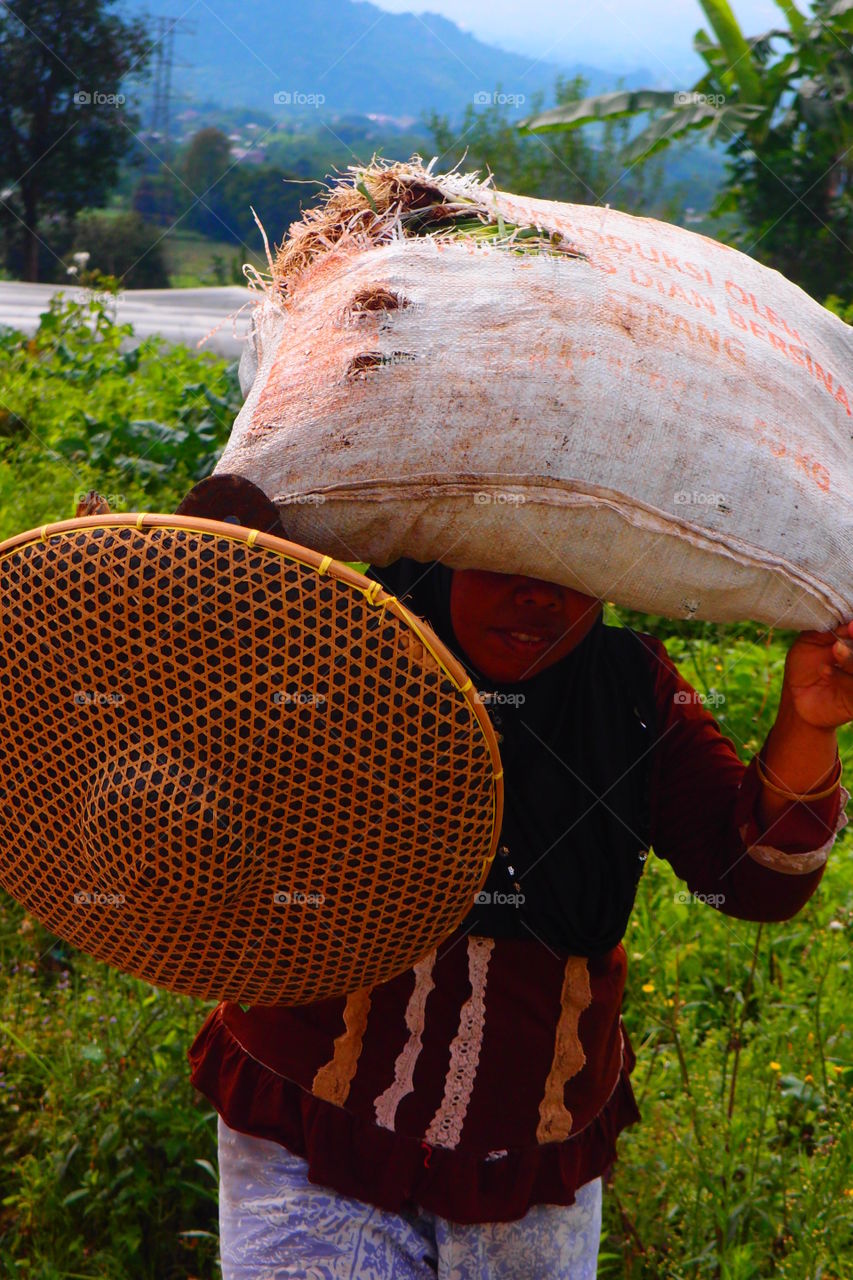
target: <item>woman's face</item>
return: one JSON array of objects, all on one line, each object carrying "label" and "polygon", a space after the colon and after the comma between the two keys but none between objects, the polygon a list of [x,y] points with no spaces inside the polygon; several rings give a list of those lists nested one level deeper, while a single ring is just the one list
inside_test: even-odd
[{"label": "woman's face", "polygon": [[570,652],[590,630],[601,610],[602,600],[550,582],[523,576],[476,570],[455,570],[451,581],[450,608],[452,624],[459,643],[471,662],[488,678],[502,682],[517,682],[538,674]]}]

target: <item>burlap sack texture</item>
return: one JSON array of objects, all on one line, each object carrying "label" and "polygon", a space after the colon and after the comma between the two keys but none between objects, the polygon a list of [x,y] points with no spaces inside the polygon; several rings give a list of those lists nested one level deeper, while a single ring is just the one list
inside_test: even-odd
[{"label": "burlap sack texture", "polygon": [[417,159],[352,169],[295,223],[257,289],[252,341],[241,371],[246,400],[217,470],[247,476],[277,504],[290,538],[340,558],[383,565],[402,556],[549,579],[632,608],[677,617],[760,622],[799,629],[829,627],[853,616],[853,330],[776,272],[713,240],[661,222],[600,207],[563,204],[511,195],[470,174],[435,174]]}]

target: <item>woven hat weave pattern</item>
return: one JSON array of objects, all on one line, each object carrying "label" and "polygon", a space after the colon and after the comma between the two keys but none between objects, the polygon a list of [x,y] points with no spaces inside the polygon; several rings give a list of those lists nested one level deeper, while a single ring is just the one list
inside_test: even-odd
[{"label": "woven hat weave pattern", "polygon": [[5,728],[0,747],[0,884],[36,918],[78,948],[162,987],[206,998],[293,1005],[339,995],[392,978],[422,957],[457,926],[489,872],[501,823],[501,766],[493,729],[465,671],[429,629],[371,580],[317,552],[221,521],[163,515],[113,515],[72,520],[20,535],[0,545],[0,700]]}]

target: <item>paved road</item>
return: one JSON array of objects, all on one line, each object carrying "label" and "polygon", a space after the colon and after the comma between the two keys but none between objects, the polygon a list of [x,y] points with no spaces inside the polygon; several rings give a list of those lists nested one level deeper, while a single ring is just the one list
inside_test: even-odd
[{"label": "paved road", "polygon": [[[251,297],[247,287],[222,287],[164,290],[131,290],[118,295],[117,317],[118,323],[131,323],[138,339],[157,333],[169,341],[193,347],[215,327],[222,324],[201,349],[238,359],[245,344],[241,341],[248,329],[251,306],[246,306],[234,322],[230,319]],[[60,290],[71,296],[84,296],[86,292],[78,287],[0,281],[0,323],[31,333],[37,328],[40,314],[47,309],[50,297]]]}]

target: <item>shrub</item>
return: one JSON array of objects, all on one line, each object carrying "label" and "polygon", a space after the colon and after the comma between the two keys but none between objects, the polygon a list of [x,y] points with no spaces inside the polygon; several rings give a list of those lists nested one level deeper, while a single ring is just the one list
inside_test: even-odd
[{"label": "shrub", "polygon": [[187,490],[212,471],[241,402],[235,363],[151,338],[132,348],[132,326],[116,324],[110,293],[91,293],[79,303],[57,294],[32,338],[15,330],[0,330],[0,513],[0,537],[73,515],[77,495],[93,488],[110,496],[113,510],[173,511]]},{"label": "shrub", "polygon": [[90,253],[89,267],[118,278],[124,288],[165,288],[169,286],[168,272],[161,244],[162,232],[157,228],[146,223],[138,213],[113,214],[104,212],[94,212],[77,218],[72,250]]}]

